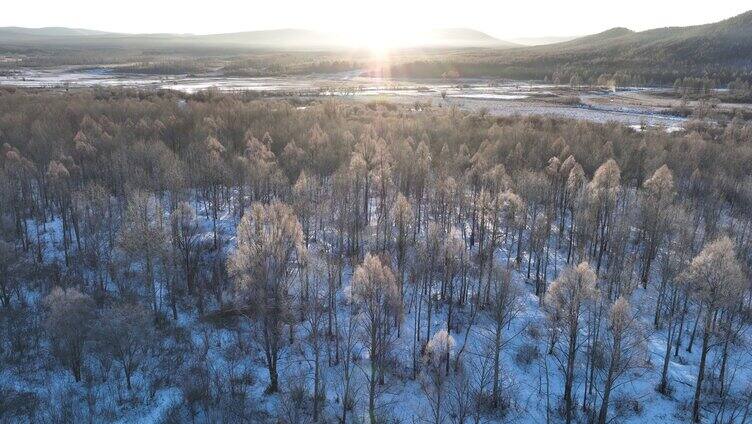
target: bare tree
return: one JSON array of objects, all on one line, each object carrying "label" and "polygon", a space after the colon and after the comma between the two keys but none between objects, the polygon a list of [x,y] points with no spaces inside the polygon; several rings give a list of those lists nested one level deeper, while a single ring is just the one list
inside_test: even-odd
[{"label": "bare tree", "polygon": [[475,410],[480,410],[475,402],[476,398],[475,393],[473,389],[471,380],[468,372],[463,369],[459,369],[453,376],[449,385],[447,397],[449,405],[449,413],[450,421],[454,424],[464,424],[469,422],[471,416]]},{"label": "bare tree", "polygon": [[223,193],[225,188],[229,182],[228,168],[224,160],[226,149],[215,136],[210,136],[201,142],[194,143],[192,146],[192,159],[197,188],[201,188],[204,193],[204,197],[209,203],[210,214],[212,222],[213,243],[214,249],[218,249],[219,245],[218,230],[217,223],[224,199]]},{"label": "bare tree", "polygon": [[72,177],[71,172],[65,164],[59,161],[52,161],[48,164],[45,176],[50,186],[49,191],[53,200],[56,204],[62,225],[62,241],[66,266],[70,265],[71,225],[74,218],[72,207]]},{"label": "bare tree", "polygon": [[[199,224],[195,211],[189,203],[185,202],[180,202],[172,213],[171,217],[172,233],[172,243],[173,249],[179,258],[178,260],[182,266],[182,273],[185,280],[188,291],[191,295],[195,295],[196,285],[196,279],[201,251],[201,236]],[[203,313],[203,291],[201,290],[198,297],[199,312]],[[200,289],[203,285],[198,285]]]},{"label": "bare tree", "polygon": [[11,295],[15,289],[17,280],[19,277],[17,268],[20,264],[20,255],[16,250],[12,243],[0,239],[0,302],[4,308],[9,308],[11,304]]},{"label": "bare tree", "polygon": [[504,341],[503,338],[505,329],[522,311],[523,306],[520,300],[521,293],[518,287],[512,282],[510,272],[505,269],[500,269],[495,267],[493,270],[491,294],[489,301],[489,306],[488,310],[492,325],[490,329],[493,358],[493,375],[492,400],[494,408],[498,408],[501,400],[500,381],[501,354]]},{"label": "bare tree", "polygon": [[607,424],[609,406],[612,390],[618,387],[628,372],[645,364],[647,358],[646,353],[646,340],[638,315],[633,312],[628,300],[620,296],[611,307],[609,314],[608,327],[602,342],[607,359],[606,374],[603,381],[602,400],[597,420],[598,424]]},{"label": "bare tree", "polygon": [[52,343],[52,351],[55,357],[72,372],[76,382],[81,380],[87,343],[91,340],[91,331],[95,315],[95,308],[94,303],[88,295],[82,293],[76,288],[63,289],[56,286],[45,298],[44,302],[48,310],[47,316],[44,324]]},{"label": "bare tree", "polygon": [[358,388],[353,386],[353,364],[356,354],[355,350],[358,343],[358,321],[357,310],[358,306],[353,298],[349,300],[346,319],[341,328],[337,327],[338,338],[342,340],[341,346],[342,352],[342,402],[341,423],[347,423],[347,414],[354,406]]},{"label": "bare tree", "polygon": [[114,232],[116,227],[110,193],[102,185],[91,183],[73,193],[73,203],[79,222],[82,246],[81,251],[84,262],[94,273],[101,293],[105,291],[107,266],[111,259],[111,255],[114,245]]},{"label": "bare tree", "polygon": [[125,303],[104,311],[97,322],[96,335],[98,350],[101,354],[108,355],[122,366],[128,390],[131,389],[132,376],[139,368],[146,357],[151,346],[154,334],[149,311],[138,304],[131,304]]},{"label": "bare tree", "polygon": [[308,348],[304,355],[313,370],[313,422],[319,422],[323,403],[326,399],[324,390],[326,369],[323,364],[323,359],[325,339],[322,335],[324,328],[325,313],[327,297],[326,289],[327,269],[323,259],[316,255],[309,255],[304,265],[305,278],[311,280],[309,297],[304,306],[304,312],[308,336],[305,343]]}]

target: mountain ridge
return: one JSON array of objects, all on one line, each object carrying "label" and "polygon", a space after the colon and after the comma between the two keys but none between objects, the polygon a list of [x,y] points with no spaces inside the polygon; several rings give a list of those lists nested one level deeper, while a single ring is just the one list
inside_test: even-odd
[{"label": "mountain ridge", "polygon": [[[189,42],[207,45],[238,47],[297,48],[315,47],[319,48],[340,47],[347,45],[342,34],[298,28],[285,28],[265,30],[256,30],[208,34],[138,33],[121,33],[62,27],[29,28],[19,27],[0,27],[0,44],[25,44],[45,42],[52,44],[93,44],[104,46],[111,44],[120,44],[130,41],[137,44],[159,43],[180,45]],[[437,28],[418,32],[421,40],[405,47],[423,46],[440,47],[517,47],[517,44],[497,39],[484,32],[469,28]]]}]

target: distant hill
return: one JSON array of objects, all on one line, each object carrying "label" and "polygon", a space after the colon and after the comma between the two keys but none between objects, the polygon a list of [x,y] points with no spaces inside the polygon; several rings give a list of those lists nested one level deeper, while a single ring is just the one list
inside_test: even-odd
[{"label": "distant hill", "polygon": [[91,36],[96,35],[113,34],[108,32],[84,29],[60,27],[26,28],[22,27],[0,27],[0,37],[20,37],[24,36],[39,37],[59,37],[82,36]]},{"label": "distant hill", "polygon": [[438,46],[461,47],[490,47],[499,48],[518,47],[521,45],[514,43],[500,40],[480,31],[464,28],[446,28],[442,29],[435,29],[419,33],[419,37],[425,40],[424,44]]},{"label": "distant hill", "polygon": [[508,41],[522,46],[538,46],[551,44],[560,43],[572,40],[578,38],[577,36],[545,36],[543,37],[524,37],[508,39],[510,40]]},{"label": "distant hill", "polygon": [[669,84],[679,77],[710,77],[720,82],[727,82],[738,78],[752,80],[752,10],[740,15],[715,23],[685,27],[671,27],[635,32],[625,28],[617,28],[559,43],[493,52],[481,57],[477,54],[457,54],[440,61],[404,63],[395,66],[392,70],[392,75],[430,76],[435,77],[445,74],[450,70],[463,77],[476,77],[480,76],[541,79],[549,77],[568,82],[571,76],[577,75],[584,81],[595,82],[604,78],[615,79],[619,84],[640,83]]},{"label": "distant hill", "polygon": [[600,57],[606,54],[612,54],[612,61],[655,59],[667,64],[671,63],[688,65],[709,64],[720,64],[733,62],[752,67],[752,10],[738,16],[715,23],[688,27],[671,27],[654,29],[635,33],[625,28],[615,28],[602,33],[578,39],[559,45],[550,46],[559,51],[563,50],[570,53],[582,52],[594,58]]},{"label": "distant hill", "polygon": [[[347,44],[348,38],[339,34],[301,29],[283,29],[240,32],[204,35],[180,34],[134,34],[114,33],[68,28],[34,28],[6,27],[0,29],[0,45],[27,46],[43,47],[48,46],[65,46],[69,47],[90,46],[105,48],[114,47],[160,48],[193,46],[235,48],[293,49],[317,49],[354,47]],[[502,41],[482,32],[465,28],[445,28],[417,32],[410,36],[403,47],[478,47],[501,48],[516,47],[516,44]]]},{"label": "distant hill", "polygon": [[274,47],[286,48],[295,47],[324,47],[336,45],[338,41],[336,38],[328,34],[316,31],[301,29],[281,29],[277,30],[266,30],[204,35],[192,35],[181,37],[184,40],[199,43],[211,45],[250,46],[275,48]]},{"label": "distant hill", "polygon": [[585,47],[594,47],[606,43],[608,43],[612,40],[617,39],[635,34],[635,32],[623,27],[617,27],[599,33],[576,38],[556,44],[556,48],[568,47],[572,46],[580,48]]}]

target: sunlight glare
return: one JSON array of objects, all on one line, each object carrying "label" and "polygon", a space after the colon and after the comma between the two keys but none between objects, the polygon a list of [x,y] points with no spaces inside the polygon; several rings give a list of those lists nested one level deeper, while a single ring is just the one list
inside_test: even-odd
[{"label": "sunlight glare", "polygon": [[419,46],[424,40],[417,33],[393,28],[363,27],[361,28],[352,28],[347,31],[348,44],[352,47],[368,49],[374,57],[383,57],[387,56],[390,50],[399,48]]}]

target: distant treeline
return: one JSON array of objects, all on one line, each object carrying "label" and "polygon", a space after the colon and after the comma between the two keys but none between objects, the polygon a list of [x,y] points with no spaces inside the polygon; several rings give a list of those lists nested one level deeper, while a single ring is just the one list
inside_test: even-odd
[{"label": "distant treeline", "polygon": [[144,62],[140,62],[124,66],[118,66],[117,72],[138,74],[161,75],[190,74],[196,74],[208,72],[211,68],[207,63],[197,60],[162,60],[164,61]]},{"label": "distant treeline", "polygon": [[511,64],[477,61],[473,62],[449,61],[438,61],[418,61],[393,65],[389,71],[392,76],[422,78],[479,78],[483,77],[544,80],[554,83],[568,84],[574,79],[582,84],[628,86],[669,86],[679,79],[691,78],[712,80],[720,86],[739,81],[749,83],[752,79],[752,70],[742,70],[720,67],[677,67],[649,66],[642,67],[628,64],[596,65],[592,63],[574,64],[554,64],[545,62],[522,64]]},{"label": "distant treeline", "polygon": [[699,99],[713,97],[723,101],[738,103],[752,101],[752,89],[750,83],[741,79],[737,79],[724,86],[713,79],[709,78],[688,78],[678,78],[674,84],[674,90],[675,94],[686,99]]}]

